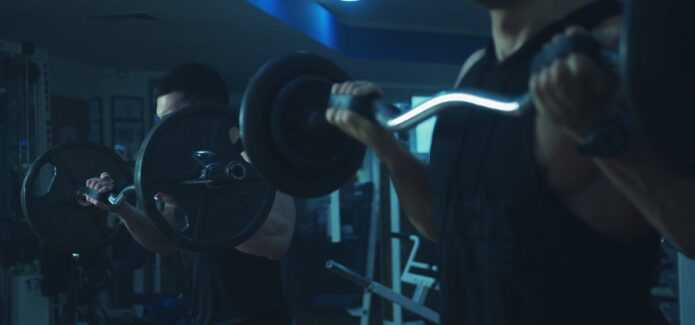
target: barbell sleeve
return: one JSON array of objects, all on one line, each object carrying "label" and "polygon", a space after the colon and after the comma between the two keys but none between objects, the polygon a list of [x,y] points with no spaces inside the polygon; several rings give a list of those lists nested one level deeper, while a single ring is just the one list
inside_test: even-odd
[{"label": "barbell sleeve", "polygon": [[129,185],[122,190],[117,194],[113,194],[113,193],[109,195],[108,200],[111,205],[117,206],[121,204],[124,200],[128,198],[128,196],[134,194],[136,190],[135,185]]},{"label": "barbell sleeve", "polygon": [[449,109],[461,109],[482,108],[508,115],[515,116],[521,115],[531,107],[531,95],[527,94],[516,99],[495,95],[481,91],[472,90],[470,91],[452,91],[440,93],[405,112],[401,111],[393,104],[380,100],[374,100],[368,97],[363,97],[340,94],[331,94],[329,106],[340,109],[348,109],[355,112],[368,119],[376,122],[384,128],[390,131],[402,131],[410,129],[427,119]]},{"label": "barbell sleeve", "polygon": [[111,192],[101,193],[91,188],[84,186],[79,188],[76,192],[77,197],[81,199],[85,195],[102,203],[106,204],[115,205],[119,205],[126,199],[131,195],[135,193],[135,186],[131,184],[128,184],[117,182]]},{"label": "barbell sleeve", "polygon": [[488,93],[477,91],[454,91],[450,92],[443,92],[433,97],[403,113],[395,113],[395,106],[378,100],[374,104],[374,118],[384,128],[391,131],[402,131],[410,129],[427,119],[433,116],[437,115],[446,110],[455,109],[469,109],[474,108],[481,109],[485,109],[506,115],[515,116],[521,115],[531,107],[532,100],[529,93],[516,99],[511,99],[506,97],[493,95]]}]

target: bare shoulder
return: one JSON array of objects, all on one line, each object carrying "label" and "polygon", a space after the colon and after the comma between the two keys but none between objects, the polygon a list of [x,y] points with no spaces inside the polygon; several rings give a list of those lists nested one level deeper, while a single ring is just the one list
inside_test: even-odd
[{"label": "bare shoulder", "polygon": [[485,47],[473,52],[464,63],[459,73],[455,83],[455,87],[458,86],[468,72],[484,55],[486,51]]}]

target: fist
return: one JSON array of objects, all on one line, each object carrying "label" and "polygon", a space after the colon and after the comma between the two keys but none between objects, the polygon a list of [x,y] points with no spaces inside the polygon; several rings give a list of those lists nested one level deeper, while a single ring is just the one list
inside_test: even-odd
[{"label": "fist", "polygon": [[[110,175],[106,172],[102,172],[99,177],[91,178],[87,180],[85,186],[96,191],[100,193],[108,193],[112,191],[114,187],[114,182]],[[99,208],[109,212],[118,212],[123,204],[122,202],[119,206],[116,206],[100,202],[95,199],[85,195],[83,200],[78,200],[78,203],[83,206],[93,205]]]},{"label": "fist", "polygon": [[[372,149],[377,153],[386,151],[388,147],[396,143],[394,136],[389,132],[374,123],[354,112],[346,109],[341,109],[330,107],[326,112],[325,116],[328,122],[337,127],[345,133]],[[334,84],[332,88],[332,94],[342,94],[354,96],[372,96],[379,97],[383,95],[382,91],[373,83],[361,81],[356,81],[339,84]]]},{"label": "fist", "polygon": [[[548,118],[574,140],[578,142],[582,142],[592,127],[602,120],[615,113],[617,105],[614,105],[618,85],[616,77],[604,72],[598,64],[583,54],[571,54],[565,57],[557,59],[532,76],[529,83],[529,87],[539,114]],[[552,44],[565,37],[580,33],[588,33],[583,28],[574,26],[567,29],[565,33],[556,35],[548,45]]]}]

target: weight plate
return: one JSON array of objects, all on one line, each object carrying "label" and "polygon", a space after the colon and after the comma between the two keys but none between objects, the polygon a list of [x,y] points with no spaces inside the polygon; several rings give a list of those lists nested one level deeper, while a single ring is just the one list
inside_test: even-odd
[{"label": "weight plate", "polygon": [[132,172],[125,162],[111,150],[98,144],[79,142],[70,142],[57,145],[38,157],[30,167],[24,179],[21,190],[21,204],[26,220],[35,234],[53,248],[68,253],[78,253],[102,248],[114,241],[125,229],[118,218],[94,206],[82,206],[77,203],[77,189],[85,185],[87,179],[98,176],[103,172],[108,172],[116,182],[132,182]]},{"label": "weight plate", "polygon": [[[224,106],[201,105],[186,108],[166,116],[147,136],[141,147],[135,168],[135,182],[138,199],[143,203],[145,210],[162,232],[184,249],[198,251],[218,251],[231,250],[251,237],[265,221],[274,201],[275,189],[256,175],[252,166],[245,163],[238,149],[230,140],[229,131],[233,124],[234,116],[231,109]],[[199,178],[204,165],[212,163],[226,165],[231,162],[237,162],[237,177],[246,172],[244,179],[204,185]],[[170,195],[186,216],[172,225],[162,214],[154,197],[159,192]],[[196,152],[207,152],[206,157],[194,157]]]},{"label": "weight plate", "polygon": [[348,74],[326,58],[307,53],[295,53],[279,57],[266,63],[253,77],[246,90],[242,101],[240,119],[241,135],[249,157],[254,163],[260,175],[276,186],[281,191],[297,197],[313,197],[327,194],[335,190],[352,178],[363,162],[366,148],[362,145],[326,122],[324,118],[332,84],[350,80]]},{"label": "weight plate", "polygon": [[620,51],[621,59],[621,74],[625,94],[635,122],[640,132],[650,139],[661,152],[664,160],[691,177],[695,175],[695,66],[692,60],[695,55],[695,48],[689,40],[695,39],[695,30],[692,26],[692,13],[695,9],[695,2],[670,0],[661,1],[633,0],[627,2],[621,35]]}]

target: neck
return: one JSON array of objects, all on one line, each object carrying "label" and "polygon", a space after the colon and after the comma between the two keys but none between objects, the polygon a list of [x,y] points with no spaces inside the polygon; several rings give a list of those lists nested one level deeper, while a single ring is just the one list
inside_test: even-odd
[{"label": "neck", "polygon": [[498,60],[502,61],[508,57],[521,47],[532,37],[545,26],[561,18],[572,11],[580,7],[585,2],[581,0],[528,0],[516,6],[506,8],[490,10],[492,25],[492,30],[493,40]]}]

